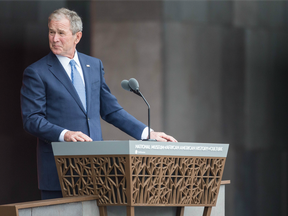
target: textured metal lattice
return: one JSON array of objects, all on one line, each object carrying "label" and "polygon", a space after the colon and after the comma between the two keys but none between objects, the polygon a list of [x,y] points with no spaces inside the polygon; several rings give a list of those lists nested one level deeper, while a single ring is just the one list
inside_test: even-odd
[{"label": "textured metal lattice", "polygon": [[[98,205],[126,205],[129,201],[129,205],[157,205],[162,204],[175,206],[188,205],[210,206],[216,204],[217,196],[221,181],[225,163],[225,158],[176,157],[164,156],[86,156],[78,157],[57,157],[56,162],[61,186],[64,197],[71,196],[98,195]],[[127,188],[128,183],[131,187]]]},{"label": "textured metal lattice", "polygon": [[132,171],[132,179],[133,189],[132,195],[134,204],[152,204],[192,205],[209,204],[214,205],[217,199],[217,195],[221,181],[223,171],[224,167],[225,159],[186,158],[164,157],[131,157]]},{"label": "textured metal lattice", "polygon": [[126,188],[126,178],[125,174],[126,158],[124,157],[78,157],[63,157],[59,158],[56,158],[56,164],[58,168],[58,172],[63,195],[65,197],[73,196],[94,195],[98,195],[99,197],[98,204],[123,204],[127,203]]},{"label": "textured metal lattice", "polygon": [[96,156],[93,160],[93,168],[95,171],[95,189],[97,192],[98,197],[99,195],[99,201],[98,199],[99,204],[126,204],[127,202],[126,187],[127,189],[125,172],[126,158],[124,157],[102,157],[96,158]]},{"label": "textured metal lattice", "polygon": [[58,174],[60,169],[60,183],[62,186],[62,192],[64,197],[69,196],[95,195],[95,191],[93,185],[94,185],[93,180],[94,182],[91,167],[91,159],[89,158],[58,158],[57,157],[56,162],[59,167]]}]

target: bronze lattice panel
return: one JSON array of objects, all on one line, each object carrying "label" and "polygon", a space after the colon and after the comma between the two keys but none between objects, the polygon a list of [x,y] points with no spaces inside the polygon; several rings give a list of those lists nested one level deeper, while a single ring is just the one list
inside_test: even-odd
[{"label": "bronze lattice panel", "polygon": [[223,173],[225,162],[225,158],[178,157],[166,156],[128,156],[98,156],[56,157],[56,163],[63,195],[65,197],[70,196],[99,195],[98,205],[151,205],[158,205],[187,206],[191,205],[212,206],[216,204],[219,189]]},{"label": "bronze lattice panel", "polygon": [[68,157],[66,158],[62,157],[56,159],[56,162],[58,170],[58,176],[60,170],[60,175],[62,176],[58,179],[60,179],[60,183],[62,187],[62,193],[64,197],[71,196],[72,196],[95,195],[95,191],[93,185],[94,185],[94,181],[91,168],[91,158],[87,157],[79,158],[72,158]]},{"label": "bronze lattice panel", "polygon": [[126,161],[126,157],[98,157],[100,158],[95,157],[93,160],[93,167],[95,171],[95,182],[96,194],[99,196],[98,205],[105,204],[126,204],[127,202],[126,187],[127,189],[125,171]]},{"label": "bronze lattice panel", "polygon": [[217,196],[221,181],[225,162],[225,158],[217,159],[197,158],[185,157],[181,158],[177,157],[131,157],[132,171],[132,183],[133,187],[132,194],[132,202],[135,204],[142,204],[157,205],[161,204],[180,205],[216,205]]},{"label": "bronze lattice panel", "polygon": [[98,204],[123,204],[127,203],[126,186],[127,188],[126,182],[125,169],[126,161],[126,157],[95,157],[57,157],[56,162],[60,183],[62,189],[62,193],[64,197],[74,196],[93,195],[98,195],[99,197]]}]

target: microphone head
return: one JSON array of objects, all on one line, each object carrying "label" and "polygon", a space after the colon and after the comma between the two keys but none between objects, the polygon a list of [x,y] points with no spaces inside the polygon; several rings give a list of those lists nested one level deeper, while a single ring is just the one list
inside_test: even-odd
[{"label": "microphone head", "polygon": [[125,90],[130,91],[131,89],[129,85],[129,81],[127,80],[123,80],[121,83],[122,88]]},{"label": "microphone head", "polygon": [[134,90],[134,91],[138,91],[139,89],[139,85],[138,81],[134,78],[130,78],[132,79],[129,79],[129,84],[130,88]]}]

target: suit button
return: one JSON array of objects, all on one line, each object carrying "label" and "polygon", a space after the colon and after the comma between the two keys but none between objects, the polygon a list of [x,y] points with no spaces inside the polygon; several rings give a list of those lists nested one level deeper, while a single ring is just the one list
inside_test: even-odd
[{"label": "suit button", "polygon": [[87,118],[88,122],[90,119],[91,118]]}]

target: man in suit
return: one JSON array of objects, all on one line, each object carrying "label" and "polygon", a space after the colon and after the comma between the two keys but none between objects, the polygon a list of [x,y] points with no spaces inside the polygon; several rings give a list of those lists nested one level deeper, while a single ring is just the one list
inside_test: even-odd
[{"label": "man in suit", "polygon": [[[21,104],[24,129],[38,138],[37,151],[38,179],[39,187],[43,199],[62,197],[61,191],[51,145],[51,142],[60,141],[72,142],[83,141],[96,141],[102,140],[102,135],[100,121],[100,117],[136,139],[140,139],[147,138],[148,132],[147,126],[136,119],[124,110],[118,103],[116,98],[111,94],[109,89],[105,82],[103,65],[99,59],[77,52],[76,47],[82,36],[82,23],[81,19],[76,12],[63,8],[54,11],[48,18],[49,35],[49,44],[51,51],[49,54],[25,69],[23,77],[23,84],[21,90]],[[151,134],[151,138],[160,141],[166,141],[177,142],[174,138],[162,132],[153,132]]]}]

